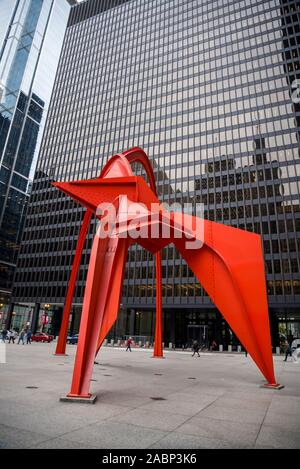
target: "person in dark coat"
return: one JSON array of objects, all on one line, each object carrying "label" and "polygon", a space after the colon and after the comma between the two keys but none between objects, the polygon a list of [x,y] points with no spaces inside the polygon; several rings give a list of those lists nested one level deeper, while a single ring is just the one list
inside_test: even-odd
[{"label": "person in dark coat", "polygon": [[31,340],[32,334],[31,330],[29,329],[26,334],[26,342],[27,344],[31,344]]},{"label": "person in dark coat", "polygon": [[291,342],[288,342],[286,352],[284,361],[286,362],[289,355],[293,360],[293,356],[292,352],[293,354],[292,346]]},{"label": "person in dark coat", "polygon": [[5,343],[8,333],[8,330],[4,328],[1,333],[1,337],[3,342]]},{"label": "person in dark coat", "polygon": [[193,343],[192,348],[193,352],[192,357],[197,353],[199,358],[200,356],[199,350],[200,348],[198,341],[195,340]]}]

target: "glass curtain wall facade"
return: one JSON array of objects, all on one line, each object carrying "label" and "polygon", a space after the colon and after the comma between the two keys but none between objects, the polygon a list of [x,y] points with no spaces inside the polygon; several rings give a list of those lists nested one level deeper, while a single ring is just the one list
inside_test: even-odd
[{"label": "glass curtain wall facade", "polygon": [[[109,156],[134,146],[142,146],[152,160],[161,201],[169,203],[204,203],[205,218],[261,234],[263,239],[273,344],[278,346],[280,337],[291,332],[300,336],[300,287],[299,264],[300,235],[299,192],[299,155],[300,119],[299,97],[300,69],[300,2],[285,0],[136,0],[118,2],[98,0],[74,7],[68,25],[38,166],[35,176],[15,282],[14,297],[15,302],[50,303],[53,320],[61,315],[78,233],[83,214],[82,209],[49,185],[53,181],[96,177]],[[234,345],[236,340],[205,292],[178,253],[171,245],[163,251],[164,342],[182,346],[205,329],[206,339]],[[135,246],[130,251],[126,268],[120,318],[112,333],[116,337],[127,334],[149,337],[153,335],[155,304],[155,269],[152,255]],[[74,302],[73,322],[80,314],[94,226],[92,225],[84,250]],[[96,3],[101,10],[92,10]]]},{"label": "glass curtain wall facade", "polygon": [[0,16],[1,20],[0,31],[0,294],[3,305],[11,292],[14,273],[19,250],[29,196],[36,165],[37,155],[40,143],[62,44],[70,10],[70,4],[65,0],[0,0]]}]

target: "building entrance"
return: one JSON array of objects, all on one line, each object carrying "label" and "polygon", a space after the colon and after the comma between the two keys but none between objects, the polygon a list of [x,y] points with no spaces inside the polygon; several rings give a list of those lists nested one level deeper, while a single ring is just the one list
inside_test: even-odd
[{"label": "building entrance", "polygon": [[206,325],[188,325],[187,330],[187,345],[190,347],[195,340],[198,341],[198,342],[201,347],[204,347],[208,348],[209,346],[208,331],[208,326]]},{"label": "building entrance", "polygon": [[[273,320],[273,328],[275,329],[275,334],[273,333],[272,341],[276,346],[280,345],[281,351],[284,351],[286,347],[286,342],[291,340],[300,338],[300,309],[278,311],[272,314],[271,316]],[[275,325],[274,323],[275,319]]]}]

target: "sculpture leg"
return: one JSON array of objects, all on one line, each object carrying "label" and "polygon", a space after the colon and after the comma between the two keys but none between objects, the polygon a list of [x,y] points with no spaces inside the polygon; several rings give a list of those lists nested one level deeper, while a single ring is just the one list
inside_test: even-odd
[{"label": "sculpture leg", "polygon": [[62,321],[59,335],[55,353],[57,355],[64,355],[66,351],[66,345],[68,328],[73,296],[74,296],[75,284],[80,263],[83,248],[91,218],[92,214],[91,210],[87,210],[84,216],[83,222],[80,231],[79,235],[75,254],[70,278],[64,308]]},{"label": "sculpture leg", "polygon": [[183,240],[174,240],[175,244],[181,253],[185,260],[232,329],[253,359],[270,385],[276,386],[273,364],[266,289],[265,282],[264,266],[261,243],[261,239],[258,235],[205,220],[205,244],[200,250],[187,249]]},{"label": "sculpture leg", "polygon": [[154,350],[153,357],[158,358],[163,358],[162,335],[162,285],[161,262],[161,253],[160,251],[155,254],[156,264],[156,320],[155,329]]},{"label": "sculpture leg", "polygon": [[[115,323],[119,312],[119,307],[122,288],[123,276],[126,260],[128,249],[130,242],[127,240],[120,239],[118,245],[118,249],[115,254],[118,256],[118,262],[113,264],[114,272],[107,272],[107,276],[113,276],[113,281],[111,282],[111,286],[108,293],[106,304],[100,331],[98,339],[96,356],[105,338]],[[119,301],[115,300],[119,299]]]},{"label": "sculpture leg", "polygon": [[[109,238],[101,239],[96,235],[93,244],[85,291],[81,322],[71,390],[68,396],[71,397],[90,398],[89,390],[95,356],[97,351],[99,332],[101,328],[107,301],[114,284],[114,276],[119,277],[123,271],[123,252],[127,250],[127,239]],[[120,296],[116,296],[111,300],[115,303],[113,306],[118,308]]]}]

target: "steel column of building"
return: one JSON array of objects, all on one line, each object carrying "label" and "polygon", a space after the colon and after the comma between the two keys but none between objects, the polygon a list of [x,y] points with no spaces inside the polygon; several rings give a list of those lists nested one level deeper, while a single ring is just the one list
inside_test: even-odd
[{"label": "steel column of building", "polygon": [[[104,212],[98,209],[103,203],[112,204],[116,209],[117,217],[113,224],[113,234],[102,236],[103,220],[99,226],[93,244],[85,290],[82,317],[71,390],[68,396],[72,398],[90,398],[89,388],[95,356],[108,332],[116,321],[119,309],[122,281],[128,248],[135,241],[156,255],[162,248],[170,243],[174,243],[209,295],[253,359],[271,387],[277,387],[274,374],[265,282],[264,267],[260,236],[248,232],[218,224],[207,220],[202,220],[203,232],[198,232],[197,217],[166,211],[160,207],[155,223],[172,229],[168,237],[152,236],[152,229],[150,236],[137,238],[131,235],[135,228],[130,222],[138,221],[139,227],[152,227],[152,208],[158,205],[157,196],[147,185],[142,177],[133,175],[127,157],[131,155],[138,155],[135,160],[147,160],[146,154],[140,148],[135,148],[123,154],[112,157],[102,172],[100,178],[66,183],[53,183],[56,187],[93,212],[101,221]],[[140,209],[138,219],[131,210],[131,204],[139,205]],[[187,238],[201,243],[193,248],[187,245]],[[157,304],[158,312],[157,319],[161,325],[161,304],[158,300]],[[157,274],[160,281],[160,262],[157,262]],[[162,335],[158,325],[156,331],[157,337]],[[158,288],[158,298],[162,297]]]},{"label": "steel column of building", "polygon": [[39,318],[40,308],[40,303],[36,303],[34,307],[34,308],[31,321],[31,329],[32,333],[35,333],[37,331]]},{"label": "steel column of building", "polygon": [[13,315],[14,303],[11,302],[8,307],[7,315],[5,325],[5,327],[8,331],[11,327],[12,317]]}]

